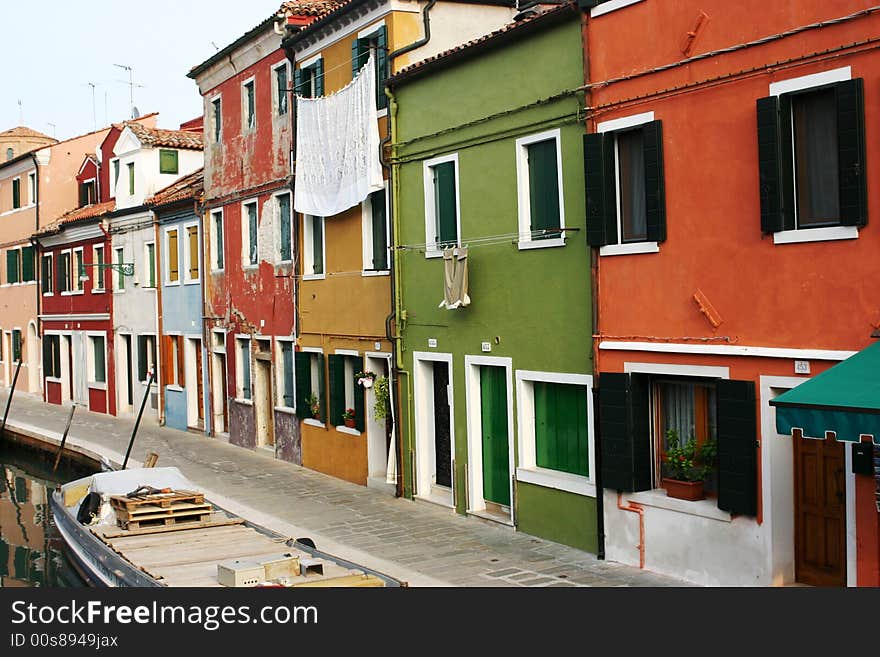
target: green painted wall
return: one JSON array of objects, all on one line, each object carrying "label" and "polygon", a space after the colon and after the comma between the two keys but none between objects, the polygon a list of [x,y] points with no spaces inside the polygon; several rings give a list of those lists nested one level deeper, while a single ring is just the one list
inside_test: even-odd
[{"label": "green painted wall", "polygon": [[522,531],[595,553],[597,550],[596,499],[521,482],[517,485],[518,505],[518,528]]},{"label": "green painted wall", "polygon": [[[583,85],[583,51],[580,20],[572,15],[566,21],[453,66],[410,81],[394,89],[398,105],[394,194],[397,202],[398,244],[411,247],[397,251],[400,269],[399,291],[406,320],[401,323],[403,355],[400,366],[410,373],[401,378],[401,407],[404,442],[411,454],[415,444],[412,391],[413,351],[426,351],[453,354],[454,419],[457,511],[466,512],[465,473],[468,461],[464,355],[511,357],[515,370],[587,374],[592,372],[590,252],[586,243],[583,159],[583,94],[571,93],[552,101],[537,103]],[[518,224],[516,139],[556,128],[561,134],[565,226],[581,229],[569,233],[564,247],[520,251],[515,243]],[[437,308],[443,297],[443,261],[424,257],[425,213],[423,160],[458,153],[462,244],[469,246],[469,290],[472,306],[452,311]],[[550,538],[595,551],[595,501],[558,491],[529,486],[521,489],[516,509],[522,528]],[[413,495],[412,457],[404,459],[405,494]],[[516,391],[510,439],[516,443]],[[496,114],[502,115],[466,128],[460,126]],[[484,341],[492,344],[491,354],[480,353]],[[437,339],[437,348],[429,348],[428,339]]]}]

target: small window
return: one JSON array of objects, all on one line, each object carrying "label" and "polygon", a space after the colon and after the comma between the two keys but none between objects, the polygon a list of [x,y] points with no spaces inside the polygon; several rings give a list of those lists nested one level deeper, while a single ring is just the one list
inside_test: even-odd
[{"label": "small window", "polygon": [[221,98],[218,97],[211,101],[212,115],[212,122],[214,142],[220,144],[222,132],[221,133],[222,125],[222,115]]},{"label": "small window", "polygon": [[[94,249],[94,272],[93,291],[101,291],[105,290],[105,270],[104,266],[105,262],[104,246],[96,246]],[[60,284],[60,273],[59,275],[59,286]]]},{"label": "small window", "polygon": [[314,62],[302,67],[294,72],[294,90],[296,95],[308,98],[316,98],[324,95],[324,82],[323,59],[319,57]]},{"label": "small window", "polygon": [[14,159],[14,152],[13,148],[7,148],[6,153],[6,160],[10,160]]},{"label": "small window", "polygon": [[437,255],[438,251],[459,245],[459,211],[457,155],[452,155],[425,162],[426,242],[428,246],[426,255]]},{"label": "small window", "polygon": [[58,281],[59,291],[63,293],[72,291],[71,270],[71,251],[66,251],[59,254],[58,263]]},{"label": "small window", "polygon": [[145,268],[147,272],[147,279],[144,287],[149,288],[156,288],[156,266],[155,243],[149,242],[144,245]]},{"label": "small window", "polygon": [[586,477],[590,477],[587,407],[587,387],[581,386],[539,381],[535,381],[533,386],[535,417],[535,454],[537,467]]},{"label": "small window", "polygon": [[54,294],[53,283],[53,259],[52,254],[46,254],[41,257],[41,288],[43,295],[50,295]]},{"label": "small window", "polygon": [[166,271],[166,282],[170,284],[178,283],[180,278],[179,271],[179,256],[178,233],[178,229],[171,229],[166,231],[166,252],[167,256]]},{"label": "small window", "polygon": [[354,78],[367,61],[372,52],[376,60],[375,71],[376,103],[377,109],[387,108],[387,98],[384,85],[388,75],[387,40],[387,28],[383,25],[369,35],[355,40],[352,44],[352,77]]},{"label": "small window", "polygon": [[33,205],[37,203],[37,193],[36,178],[36,174],[32,172],[28,174],[28,198],[29,204]]},{"label": "small window", "polygon": [[310,352],[295,352],[294,357],[297,415],[306,420],[324,423],[326,417],[325,396],[325,376],[324,357],[322,353]]},{"label": "small window", "polygon": [[21,208],[21,182],[20,178],[16,178],[12,180],[12,208],[17,209]]},{"label": "small window", "polygon": [[243,230],[244,239],[243,245],[245,249],[244,258],[245,266],[257,266],[259,262],[258,241],[258,225],[257,202],[244,203]]},{"label": "small window", "polygon": [[279,257],[282,262],[288,262],[292,260],[292,241],[291,218],[291,202],[289,193],[285,193],[275,197],[276,201],[280,226],[280,234]]},{"label": "small window", "polygon": [[276,112],[279,117],[288,113],[288,106],[289,82],[288,67],[286,63],[274,69],[275,78],[276,100]]},{"label": "small window", "polygon": [[85,181],[79,183],[79,201],[80,207],[83,207],[95,204],[97,201],[97,193],[96,182],[94,179]]},{"label": "small window", "polygon": [[125,263],[124,254],[124,248],[120,247],[115,249],[115,263],[117,266],[116,274],[117,278],[116,285],[116,291],[125,291],[125,277],[123,273],[123,267]]},{"label": "small window", "polygon": [[135,195],[135,165],[136,164],[132,163],[127,164],[129,187],[129,195]]},{"label": "small window", "polygon": [[105,337],[92,335],[88,337],[90,345],[88,357],[88,379],[90,383],[106,383]]},{"label": "small window", "polygon": [[20,282],[20,249],[10,249],[6,251],[6,284],[13,284]]},{"label": "small window", "polygon": [[165,335],[163,338],[164,349],[163,350],[163,373],[162,377],[164,385],[169,386],[183,387],[185,383],[183,336],[177,335]]},{"label": "small window", "polygon": [[178,151],[176,150],[160,149],[159,153],[160,171],[161,174],[178,174]]},{"label": "small window", "polygon": [[329,411],[328,420],[329,424],[338,427],[344,426],[346,417],[353,415],[354,429],[363,431],[365,418],[364,388],[356,384],[355,374],[362,371],[364,362],[361,356],[335,354],[328,356],[329,394]]},{"label": "small window", "polygon": [[277,341],[281,361],[279,369],[280,377],[281,381],[278,387],[278,404],[283,407],[288,408],[295,408],[294,362],[294,351],[292,341]]},{"label": "small window", "polygon": [[118,185],[120,174],[120,163],[118,159],[114,159],[112,162],[112,174],[113,178],[112,185],[112,195],[115,196]]},{"label": "small window", "polygon": [[517,139],[517,165],[519,244],[520,249],[563,245],[564,214],[562,205],[561,146],[561,135],[559,129]]},{"label": "small window", "polygon": [[58,379],[62,376],[61,370],[60,335],[43,335],[43,376]]},{"label": "small window", "polygon": [[21,331],[18,329],[14,329],[12,332],[12,358],[13,362],[17,362],[21,360],[22,356],[22,340]]},{"label": "small window", "polygon": [[364,205],[364,271],[387,271],[389,267],[388,237],[389,233],[389,228],[387,220],[386,199],[386,191],[382,190],[371,194]]},{"label": "small window", "polygon": [[251,340],[248,338],[237,338],[236,343],[238,347],[239,366],[237,369],[237,395],[239,399],[247,400],[251,400],[252,396],[251,369]]},{"label": "small window", "polygon": [[73,284],[75,291],[80,292],[84,291],[84,285],[83,276],[84,272],[83,259],[83,248],[79,248],[73,250],[73,268],[72,272]]},{"label": "small window", "polygon": [[254,80],[246,82],[243,86],[242,110],[243,122],[243,131],[247,132],[255,128],[255,95]]},{"label": "small window", "polygon": [[212,224],[211,239],[212,237],[212,262],[214,271],[220,271],[224,269],[224,222],[222,209],[211,212]]},{"label": "small window", "polygon": [[200,278],[199,237],[199,230],[197,225],[186,226],[187,249],[185,253],[186,255],[186,278],[187,282],[197,282]]},{"label": "small window", "polygon": [[324,218],[310,215],[304,215],[304,255],[303,270],[304,276],[321,277],[325,275],[325,249]]},{"label": "small window", "polygon": [[150,371],[155,367],[156,359],[156,337],[152,335],[140,335],[137,340],[138,350],[138,380],[144,384],[148,380]]},{"label": "small window", "polygon": [[714,443],[717,436],[716,403],[715,384],[682,380],[657,380],[654,385],[654,394],[656,425],[654,448],[655,454],[655,486],[660,487],[662,478],[669,475],[666,463],[666,453],[670,446],[670,441],[677,441],[682,447],[693,439],[699,448],[708,443]]}]

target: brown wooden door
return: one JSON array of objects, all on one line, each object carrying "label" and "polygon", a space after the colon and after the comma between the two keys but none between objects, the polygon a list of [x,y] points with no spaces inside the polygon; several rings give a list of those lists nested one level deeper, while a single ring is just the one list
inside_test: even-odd
[{"label": "brown wooden door", "polygon": [[202,358],[201,341],[194,341],[196,357],[196,376],[197,398],[197,406],[198,428],[204,428],[204,401],[203,397],[204,393],[203,386]]},{"label": "brown wooden door", "polygon": [[797,437],[793,439],[795,454],[795,490],[796,580],[801,583],[817,586],[845,586],[846,582],[845,467],[844,445],[834,439],[818,440]]}]

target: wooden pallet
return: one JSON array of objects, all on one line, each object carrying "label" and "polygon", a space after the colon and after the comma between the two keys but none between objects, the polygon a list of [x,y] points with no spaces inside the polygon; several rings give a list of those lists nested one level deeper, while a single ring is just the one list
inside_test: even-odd
[{"label": "wooden pallet", "polygon": [[127,530],[139,530],[152,527],[167,527],[182,523],[202,523],[209,520],[213,512],[212,505],[203,501],[200,503],[184,501],[172,501],[166,505],[152,504],[145,502],[125,508],[119,507],[115,508],[118,525]]},{"label": "wooden pallet", "polygon": [[211,511],[189,514],[165,515],[158,517],[136,517],[133,519],[117,519],[118,526],[127,531],[137,531],[160,527],[165,528],[182,525],[192,525],[196,526],[209,521],[211,517]]},{"label": "wooden pallet", "polygon": [[135,497],[119,496],[110,496],[111,506],[115,509],[124,509],[130,511],[144,505],[148,505],[158,506],[164,508],[170,507],[173,503],[184,502],[196,504],[204,504],[204,494],[200,492],[180,490],[176,490],[168,493],[160,493]]}]

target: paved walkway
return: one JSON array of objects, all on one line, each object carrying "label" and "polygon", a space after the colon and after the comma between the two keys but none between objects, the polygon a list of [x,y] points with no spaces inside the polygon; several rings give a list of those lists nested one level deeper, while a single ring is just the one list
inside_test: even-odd
[{"label": "paved walkway", "polygon": [[[525,586],[548,587],[594,586],[681,586],[685,583],[624,565],[600,560],[585,552],[547,541],[487,521],[458,515],[447,509],[427,503],[399,499],[272,458],[271,452],[243,450],[222,441],[158,426],[146,421],[141,424],[129,465],[138,465],[148,452],[159,453],[159,466],[176,466],[217,504],[256,523],[292,537],[311,537],[320,549],[408,582],[410,586]],[[67,443],[101,455],[118,464],[122,462],[134,421],[91,413],[78,407]],[[8,428],[44,436],[57,445],[70,411],[19,392],[13,399]],[[5,407],[7,392],[2,391],[0,402]]]}]

